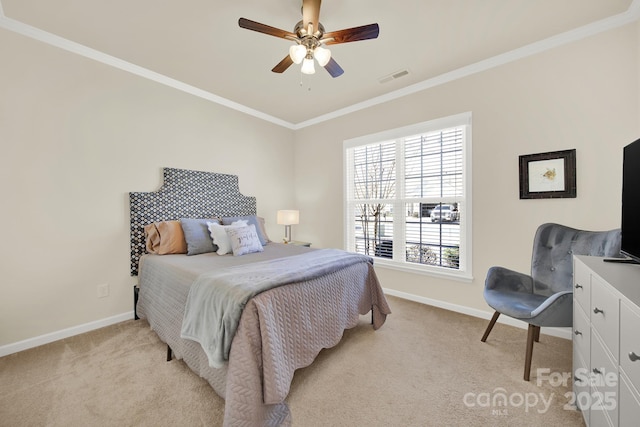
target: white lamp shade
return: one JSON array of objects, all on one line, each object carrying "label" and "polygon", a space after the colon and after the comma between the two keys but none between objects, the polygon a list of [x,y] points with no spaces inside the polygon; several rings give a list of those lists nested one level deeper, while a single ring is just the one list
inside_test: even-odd
[{"label": "white lamp shade", "polygon": [[289,52],[289,54],[291,58],[295,64],[300,64],[304,59],[306,55],[307,51],[306,47],[302,45],[298,44],[290,47]]},{"label": "white lamp shade", "polygon": [[313,58],[305,58],[302,63],[301,72],[304,74],[313,74],[315,73],[315,69],[314,65]]},{"label": "white lamp shade", "polygon": [[290,225],[299,224],[299,210],[278,210],[277,213],[277,224],[282,225]]},{"label": "white lamp shade", "polygon": [[328,49],[318,46],[314,51],[314,56],[320,66],[324,67],[329,61],[331,57],[331,51]]}]

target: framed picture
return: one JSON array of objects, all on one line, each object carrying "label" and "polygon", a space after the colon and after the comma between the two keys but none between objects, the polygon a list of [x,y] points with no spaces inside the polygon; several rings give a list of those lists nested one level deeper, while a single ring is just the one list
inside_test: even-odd
[{"label": "framed picture", "polygon": [[576,198],[576,149],[562,151],[525,155],[519,156],[520,199],[572,198]]}]

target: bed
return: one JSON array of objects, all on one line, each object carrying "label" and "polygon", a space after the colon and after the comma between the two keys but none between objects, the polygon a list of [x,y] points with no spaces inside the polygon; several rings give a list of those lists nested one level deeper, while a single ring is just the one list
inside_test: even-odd
[{"label": "bed", "polygon": [[350,255],[342,251],[317,249],[265,241],[262,250],[241,255],[220,255],[214,251],[194,255],[180,254],[148,254],[144,228],[148,224],[185,218],[256,218],[255,198],[243,196],[239,191],[238,176],[180,169],[164,168],[164,185],[156,192],[133,192],[129,194],[131,215],[131,275],[138,275],[137,315],[146,320],[162,341],[168,345],[177,359],[182,359],[192,371],[208,381],[217,394],[225,399],[224,426],[271,426],[290,425],[293,417],[285,401],[295,370],[309,365],[323,348],[333,347],[340,341],[344,330],[355,326],[362,316],[370,312],[374,330],[381,327],[390,311],[370,260],[366,257],[352,259],[338,268],[323,269],[311,276],[300,275],[251,295],[243,304],[224,363],[212,363],[211,355],[199,342],[185,338],[183,321],[194,314],[195,288],[205,278],[219,280],[223,277],[237,278],[235,271],[251,271],[277,264],[287,270],[290,262],[317,264],[309,261]]}]

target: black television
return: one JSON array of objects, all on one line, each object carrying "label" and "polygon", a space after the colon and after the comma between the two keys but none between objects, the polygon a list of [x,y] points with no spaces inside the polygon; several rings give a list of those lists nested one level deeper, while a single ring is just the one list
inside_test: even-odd
[{"label": "black television", "polygon": [[624,147],[623,152],[622,209],[621,230],[621,253],[633,262],[640,263],[640,139],[639,139]]}]

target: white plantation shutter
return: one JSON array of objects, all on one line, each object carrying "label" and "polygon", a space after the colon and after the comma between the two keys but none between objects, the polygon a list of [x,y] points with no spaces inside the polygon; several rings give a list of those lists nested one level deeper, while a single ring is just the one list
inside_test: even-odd
[{"label": "white plantation shutter", "polygon": [[348,141],[344,144],[345,174],[345,247],[349,250],[376,257],[382,264],[450,275],[470,276],[470,218],[468,209],[470,198],[470,113],[448,118]]},{"label": "white plantation shutter", "polygon": [[415,136],[405,139],[405,179],[406,197],[413,198],[438,198],[442,197],[459,198],[464,195],[463,174],[463,128],[459,127]]}]

